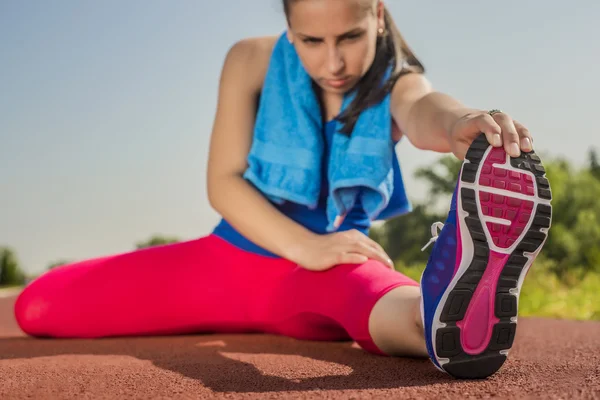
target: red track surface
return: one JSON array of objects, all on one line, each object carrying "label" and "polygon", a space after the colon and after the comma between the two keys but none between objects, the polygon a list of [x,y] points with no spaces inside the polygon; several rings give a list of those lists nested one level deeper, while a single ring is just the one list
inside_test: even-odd
[{"label": "red track surface", "polygon": [[333,399],[384,398],[402,399],[489,398],[589,399],[600,398],[600,323],[521,318],[516,337],[509,359],[498,373],[483,381],[458,381],[436,370],[429,360],[380,357],[366,353],[349,342],[334,343],[302,341],[269,335],[201,335],[170,337],[124,338],[89,340],[28,339],[17,327],[12,316],[13,297],[0,297],[0,399],[186,399],[211,398],[296,399],[329,398]]}]

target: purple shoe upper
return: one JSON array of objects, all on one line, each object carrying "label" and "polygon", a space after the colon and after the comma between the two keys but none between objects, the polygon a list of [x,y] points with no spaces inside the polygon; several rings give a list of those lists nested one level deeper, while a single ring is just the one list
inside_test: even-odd
[{"label": "purple shoe upper", "polygon": [[456,214],[457,204],[457,190],[455,189],[452,199],[450,211],[444,226],[435,242],[426,267],[423,273],[421,281],[421,287],[423,307],[423,318],[426,343],[429,354],[434,363],[439,366],[434,355],[433,344],[431,338],[432,327],[435,311],[445,290],[450,283],[454,275],[458,243],[458,234]]}]

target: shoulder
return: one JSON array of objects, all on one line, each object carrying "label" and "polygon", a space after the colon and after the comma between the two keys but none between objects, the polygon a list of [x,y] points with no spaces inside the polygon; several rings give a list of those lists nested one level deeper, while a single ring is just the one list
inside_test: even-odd
[{"label": "shoulder", "polygon": [[266,37],[259,37],[245,38],[238,41],[233,44],[228,51],[227,58],[236,62],[245,61],[245,62],[260,63],[269,60],[274,47],[277,40],[277,36],[268,36]]},{"label": "shoulder", "polygon": [[242,78],[256,90],[261,90],[270,61],[272,52],[278,37],[274,36],[268,36],[266,37],[255,37],[242,39],[234,43],[229,49],[226,56],[223,68],[223,75],[229,75],[236,74],[238,79]]},{"label": "shoulder", "polygon": [[432,83],[427,79],[423,73],[417,72],[410,72],[400,77],[395,84],[391,93],[390,109],[395,127],[393,134],[394,140],[399,140],[403,133],[408,130],[408,121],[413,105],[425,96],[433,91]]},{"label": "shoulder", "polygon": [[409,72],[399,78],[393,88],[391,94],[392,106],[400,106],[404,103],[408,102],[409,103],[420,98],[429,93],[433,90],[431,82],[428,79],[424,74],[417,72]]}]

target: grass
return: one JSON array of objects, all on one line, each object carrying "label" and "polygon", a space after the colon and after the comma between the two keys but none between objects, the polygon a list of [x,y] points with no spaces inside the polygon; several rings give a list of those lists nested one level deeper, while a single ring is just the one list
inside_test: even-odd
[{"label": "grass", "polygon": [[521,292],[519,307],[519,315],[548,317],[564,319],[589,320],[600,320],[600,273],[590,272],[582,276],[579,280],[569,279],[560,279],[553,273],[541,269],[536,269],[534,264],[525,280]]},{"label": "grass", "polygon": [[9,284],[5,285],[0,285],[0,290],[6,289],[10,289],[22,287],[24,285],[20,284]]},{"label": "grass", "polygon": [[[600,273],[596,272],[582,273],[574,269],[573,273],[561,278],[549,270],[549,262],[539,258],[530,269],[522,287],[519,299],[519,316],[528,317],[544,317],[561,319],[592,320],[600,321]],[[419,282],[425,265],[417,265],[405,266],[399,261],[396,269]]]}]

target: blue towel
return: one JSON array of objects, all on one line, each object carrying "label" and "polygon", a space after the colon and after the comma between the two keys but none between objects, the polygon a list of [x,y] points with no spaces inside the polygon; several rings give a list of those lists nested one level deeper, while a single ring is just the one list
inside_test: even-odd
[{"label": "blue towel", "polygon": [[[321,185],[321,169],[324,152],[323,124],[319,101],[312,87],[312,80],[303,67],[294,47],[283,33],[275,45],[264,82],[255,124],[253,141],[248,158],[248,167],[243,176],[277,205],[289,201],[304,205],[312,209],[317,207]],[[327,174],[329,182],[329,195],[327,201],[328,232],[335,231],[359,198],[367,214],[373,221],[388,204],[394,188],[394,145],[391,135],[392,120],[389,94],[382,102],[364,111],[359,117],[350,138],[340,132],[340,122],[333,139]],[[354,91],[344,97],[342,111],[346,108],[355,95]],[[405,210],[411,209],[406,199]]]}]

